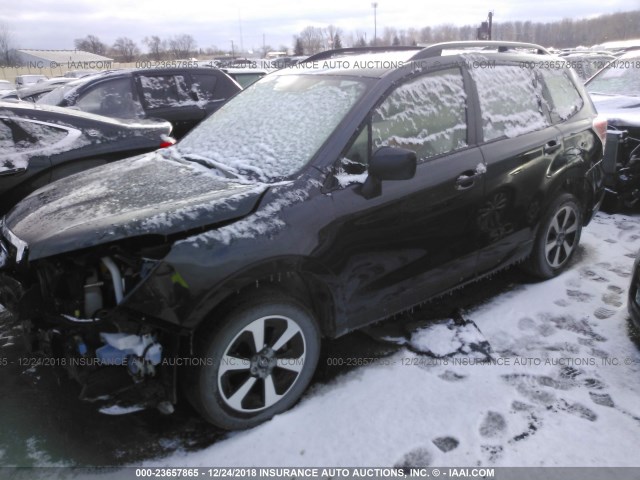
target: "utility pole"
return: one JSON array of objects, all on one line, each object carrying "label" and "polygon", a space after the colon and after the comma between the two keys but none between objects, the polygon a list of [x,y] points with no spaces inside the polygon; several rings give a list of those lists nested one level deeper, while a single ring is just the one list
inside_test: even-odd
[{"label": "utility pole", "polygon": [[378,2],[374,2],[370,5],[373,7],[374,11],[374,34],[373,45],[376,46],[377,44],[377,12]]},{"label": "utility pole", "polygon": [[493,11],[490,11],[488,14],[488,40],[492,40],[492,25]]}]

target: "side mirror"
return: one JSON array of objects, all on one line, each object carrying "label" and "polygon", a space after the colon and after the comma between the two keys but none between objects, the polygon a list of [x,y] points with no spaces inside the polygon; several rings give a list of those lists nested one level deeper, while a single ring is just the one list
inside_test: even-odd
[{"label": "side mirror", "polygon": [[416,153],[410,150],[396,147],[381,147],[375,152],[370,160],[368,168],[368,176],[361,190],[363,196],[368,199],[381,195],[382,191],[382,181],[391,180],[407,180],[413,178],[415,174],[417,166],[417,158]]}]

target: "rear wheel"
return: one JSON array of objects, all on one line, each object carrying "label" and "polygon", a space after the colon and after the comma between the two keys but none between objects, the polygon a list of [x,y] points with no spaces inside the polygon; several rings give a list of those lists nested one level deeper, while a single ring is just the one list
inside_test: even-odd
[{"label": "rear wheel", "polygon": [[577,249],[580,240],[582,225],[582,216],[580,207],[576,199],[573,195],[566,193],[558,197],[551,205],[547,213],[542,220],[535,242],[531,256],[525,266],[530,273],[545,279],[554,277],[564,270]]},{"label": "rear wheel", "polygon": [[320,334],[314,318],[308,310],[294,300],[279,295],[257,298],[244,305],[232,309],[220,324],[205,336],[198,349],[198,359],[201,364],[191,377],[188,391],[191,401],[204,418],[215,425],[225,429],[240,429],[254,426],[291,407],[300,397],[310,382],[317,364],[320,350]]}]

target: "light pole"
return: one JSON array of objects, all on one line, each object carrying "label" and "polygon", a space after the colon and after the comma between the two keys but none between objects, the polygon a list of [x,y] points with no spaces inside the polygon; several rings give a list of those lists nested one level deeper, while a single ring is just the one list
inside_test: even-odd
[{"label": "light pole", "polygon": [[376,13],[378,5],[378,2],[374,2],[370,5],[373,7],[374,11],[374,33],[373,46],[377,46],[377,17]]}]

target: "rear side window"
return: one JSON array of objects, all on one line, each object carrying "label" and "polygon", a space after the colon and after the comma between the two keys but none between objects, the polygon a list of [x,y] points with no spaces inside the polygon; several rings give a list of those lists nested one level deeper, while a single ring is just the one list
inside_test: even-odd
[{"label": "rear side window", "polygon": [[461,73],[459,69],[449,69],[422,76],[398,87],[387,98],[374,112],[372,118],[372,136],[373,150],[383,146],[395,146],[415,151],[419,160],[442,154],[465,147],[467,143],[466,97]]},{"label": "rear side window", "polygon": [[46,146],[52,146],[66,138],[68,134],[67,130],[40,123],[36,123],[25,120],[18,120],[7,118],[0,118],[0,146],[5,154],[21,152]]},{"label": "rear side window", "polygon": [[192,91],[200,101],[213,101],[215,98],[215,89],[217,81],[217,77],[214,75],[196,74],[192,74]]},{"label": "rear side window", "polygon": [[493,68],[475,68],[469,70],[477,87],[482,116],[484,140],[488,141],[502,137],[515,137],[522,134],[542,129],[550,125],[542,107],[543,101],[542,88],[534,71],[520,66],[497,65]]},{"label": "rear side window", "polygon": [[150,109],[175,106],[178,106],[185,103],[193,103],[189,95],[184,77],[181,75],[164,75],[150,76],[140,75],[139,77],[145,106]]},{"label": "rear side window", "polygon": [[140,107],[135,100],[130,78],[121,78],[102,82],[82,94],[76,102],[75,106],[84,111],[112,117],[123,118],[136,118],[140,112]]},{"label": "rear side window", "polygon": [[574,115],[581,110],[584,103],[574,83],[569,76],[567,71],[556,69],[543,69],[541,71],[546,88],[545,92],[550,113],[553,121],[557,122],[566,120]]},{"label": "rear side window", "polygon": [[18,169],[24,169],[28,167],[28,156],[19,154],[26,154],[46,147],[51,149],[66,139],[69,133],[67,130],[53,126],[37,122],[0,117],[0,145],[3,155],[0,159],[0,176],[9,173]]}]

